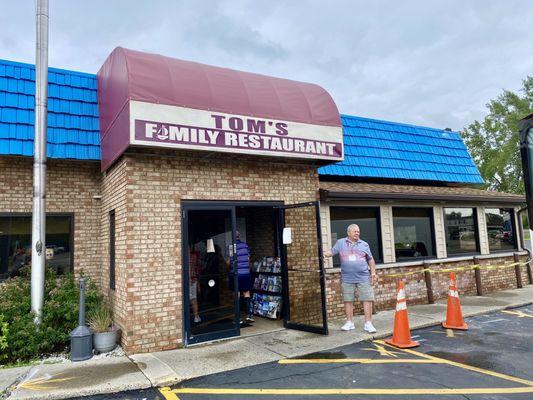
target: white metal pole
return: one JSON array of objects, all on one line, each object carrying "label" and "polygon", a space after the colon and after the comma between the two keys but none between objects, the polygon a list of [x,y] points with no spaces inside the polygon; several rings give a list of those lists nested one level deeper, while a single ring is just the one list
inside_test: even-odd
[{"label": "white metal pole", "polygon": [[33,172],[33,202],[32,225],[31,278],[31,309],[36,315],[36,322],[40,323],[42,319],[42,311],[44,299],[44,282],[46,249],[45,244],[45,215],[46,173],[46,156],[47,104],[48,70],[48,37],[49,13],[48,0],[36,0],[36,54],[35,111],[34,163]]}]

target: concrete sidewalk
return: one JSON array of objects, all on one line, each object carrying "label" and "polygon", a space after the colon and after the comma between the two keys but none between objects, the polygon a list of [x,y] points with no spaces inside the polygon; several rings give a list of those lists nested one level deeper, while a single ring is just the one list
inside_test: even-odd
[{"label": "concrete sidewalk", "polygon": [[[133,355],[129,357],[115,357],[76,363],[67,362],[58,364],[0,370],[0,391],[6,389],[10,399],[59,399],[101,393],[111,393],[131,389],[136,389],[173,384],[188,379],[201,376],[307,354],[326,350],[364,340],[391,336],[392,330],[394,311],[380,311],[373,319],[379,334],[369,335],[362,331],[361,316],[356,321],[356,330],[347,332],[340,331],[341,321],[330,321],[330,335],[324,336],[292,330],[282,330],[270,333],[207,344],[182,349],[146,354]],[[482,296],[461,298],[464,317],[488,313],[507,308],[516,307],[533,302],[533,285],[520,289],[509,290]],[[446,312],[446,301],[440,301],[435,304],[411,306],[408,307],[411,329],[420,328],[438,324],[444,319]]]}]

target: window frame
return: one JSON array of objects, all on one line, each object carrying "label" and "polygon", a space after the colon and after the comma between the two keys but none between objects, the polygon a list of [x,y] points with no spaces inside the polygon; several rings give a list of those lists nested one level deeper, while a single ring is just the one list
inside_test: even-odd
[{"label": "window frame", "polygon": [[[483,209],[485,221],[485,228],[487,236],[487,245],[489,254],[494,254],[514,252],[518,250],[518,235],[516,223],[516,210],[512,207],[499,207],[497,206],[493,207],[487,206]],[[515,241],[514,247],[511,249],[491,250],[490,246],[490,242],[488,234],[488,228],[486,210],[489,209],[502,209],[510,211],[511,219],[511,226],[513,230]]]},{"label": "window frame", "polygon": [[[445,207],[443,205],[443,222],[445,234],[446,235],[445,240],[446,254],[447,258],[481,255],[481,248],[480,231],[478,213],[478,208],[474,206],[470,207],[469,206]],[[473,209],[473,216],[475,233],[476,251],[474,252],[466,252],[450,254],[448,253],[448,249],[446,245],[448,244],[448,240],[446,228],[446,208],[458,208]]]},{"label": "window frame", "polygon": [[[393,248],[396,262],[405,262],[421,260],[428,260],[437,259],[437,246],[435,224],[435,206],[410,206],[400,205],[396,206],[392,205],[391,207],[392,225],[392,235],[394,239]],[[429,210],[430,227],[431,237],[434,254],[430,256],[399,258],[396,254],[396,250],[395,246],[396,242],[394,220],[395,219],[394,212],[395,209],[425,209]]]},{"label": "window frame", "polygon": [[[69,217],[70,219],[69,229],[70,229],[69,239],[70,253],[70,268],[67,270],[71,273],[75,272],[74,271],[74,258],[75,248],[74,243],[75,221],[75,213],[63,212],[47,212],[45,217]],[[0,218],[13,217],[23,218],[26,217],[32,218],[32,213],[20,212],[0,212]]]},{"label": "window frame", "polygon": [[[381,206],[352,205],[329,205],[329,224],[330,222],[329,231],[330,239],[332,233],[331,224],[332,220],[331,209],[335,208],[339,208],[364,209],[372,209],[377,210],[377,215],[376,222],[377,220],[378,252],[378,258],[373,252],[372,256],[376,264],[384,263],[383,245],[382,230],[381,210]],[[331,246],[335,245],[331,242]],[[333,266],[333,259],[332,264]]]}]

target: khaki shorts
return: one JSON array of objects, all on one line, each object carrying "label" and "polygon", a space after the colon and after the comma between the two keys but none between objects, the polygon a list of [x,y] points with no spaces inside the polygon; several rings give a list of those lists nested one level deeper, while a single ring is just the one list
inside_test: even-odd
[{"label": "khaki shorts", "polygon": [[342,284],[343,302],[353,302],[355,299],[355,294],[357,291],[357,299],[360,301],[374,301],[374,292],[371,284],[367,282],[367,283],[343,283]]}]

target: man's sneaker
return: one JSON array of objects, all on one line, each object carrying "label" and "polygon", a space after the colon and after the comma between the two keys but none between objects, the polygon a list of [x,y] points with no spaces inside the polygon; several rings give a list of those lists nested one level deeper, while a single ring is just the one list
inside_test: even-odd
[{"label": "man's sneaker", "polygon": [[194,318],[194,322],[197,323],[201,322],[202,320],[200,316],[198,315],[197,314]]},{"label": "man's sneaker", "polygon": [[250,315],[246,317],[246,322],[251,323],[255,322],[255,321],[252,315]]},{"label": "man's sneaker", "polygon": [[351,321],[347,321],[341,328],[341,330],[346,331],[352,330],[355,329],[354,323]]},{"label": "man's sneaker", "polygon": [[366,321],[364,325],[364,330],[367,332],[372,333],[376,333],[377,331],[373,325],[371,321]]}]

